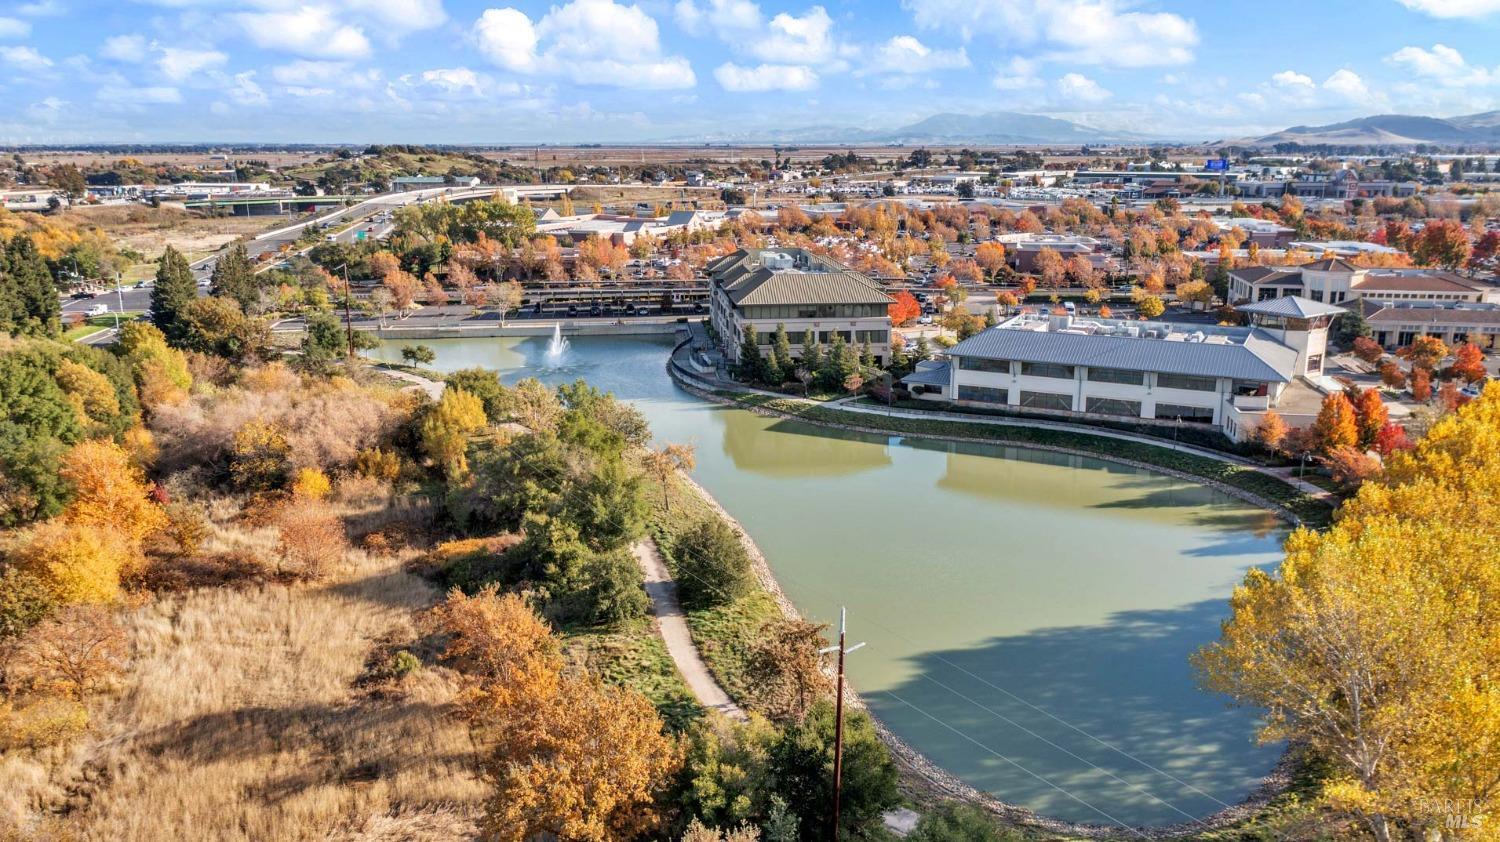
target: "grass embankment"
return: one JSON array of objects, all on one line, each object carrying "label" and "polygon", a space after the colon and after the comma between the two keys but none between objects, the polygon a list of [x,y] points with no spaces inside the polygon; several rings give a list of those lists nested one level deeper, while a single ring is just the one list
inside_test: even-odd
[{"label": "grass embankment", "polygon": [[[745,596],[726,604],[708,608],[684,608],[689,628],[701,656],[720,684],[731,697],[743,706],[753,696],[745,667],[753,645],[765,623],[781,617],[781,612],[771,595],[761,588],[757,579],[754,589]],[[717,518],[721,515],[700,493],[698,489],[675,475],[668,481],[668,497],[663,499],[659,482],[653,481],[650,496],[652,507],[648,529],[656,541],[673,576],[679,575],[676,552],[677,537],[694,524],[708,518]]]},{"label": "grass embankment", "polygon": [[[83,323],[67,328],[64,332],[62,337],[63,341],[76,342],[101,331],[115,327],[116,317],[112,314],[107,316],[96,316],[85,319]],[[122,314],[119,319],[122,324],[130,320],[134,315],[128,316]]]},{"label": "grass embankment", "polygon": [[1125,459],[1164,468],[1243,491],[1287,509],[1311,527],[1328,524],[1332,512],[1328,504],[1272,476],[1249,467],[1156,445],[1056,429],[890,416],[853,412],[800,400],[720,390],[715,394],[748,406],[774,411],[816,423],[861,427],[898,434],[988,440],[999,443],[1059,447],[1108,459]]},{"label": "grass embankment", "polygon": [[699,705],[676,668],[661,637],[649,618],[642,618],[616,628],[566,628],[562,630],[565,640],[565,652],[571,663],[587,668],[592,674],[609,683],[629,688],[639,692],[651,701],[670,729],[680,730],[704,714],[704,709]]}]

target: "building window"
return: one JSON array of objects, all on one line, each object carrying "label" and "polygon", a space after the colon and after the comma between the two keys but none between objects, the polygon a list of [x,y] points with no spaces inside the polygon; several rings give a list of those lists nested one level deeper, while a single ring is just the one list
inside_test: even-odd
[{"label": "building window", "polygon": [[1053,410],[1072,411],[1072,395],[1021,391],[1019,397],[1020,405],[1024,407]]},{"label": "building window", "polygon": [[1072,380],[1074,377],[1074,367],[1069,365],[1027,362],[1022,362],[1021,374],[1030,376]]},{"label": "building window", "polygon": [[1318,302],[1322,302],[1324,298],[1323,290],[1310,290],[1311,299]]},{"label": "building window", "polygon": [[1156,382],[1157,387],[1162,388],[1197,391],[1216,391],[1218,381],[1214,378],[1162,373],[1157,375]]},{"label": "building window", "polygon": [[963,370],[1002,374],[1010,374],[1010,361],[963,356],[959,358],[959,368]]},{"label": "building window", "polygon": [[1155,411],[1155,418],[1161,420],[1172,420],[1185,422],[1209,424],[1213,423],[1214,412],[1213,408],[1161,403],[1157,403]]},{"label": "building window", "polygon": [[856,341],[861,343],[882,344],[888,342],[888,331],[880,330],[864,330],[860,331],[856,331]]},{"label": "building window", "polygon": [[1091,368],[1087,369],[1086,376],[1087,380],[1094,382],[1115,383],[1133,385],[1144,385],[1144,372],[1133,371],[1109,368]]},{"label": "building window", "polygon": [[1086,411],[1090,413],[1134,417],[1141,417],[1142,404],[1140,401],[1135,401],[1098,397],[1087,397],[1086,402]]},{"label": "building window", "polygon": [[1310,373],[1321,373],[1323,369],[1323,354],[1309,355],[1307,363],[1307,371]]},{"label": "building window", "polygon": [[1009,400],[1007,389],[965,385],[959,384],[956,398],[961,401],[971,401],[1000,404],[1008,404]]}]

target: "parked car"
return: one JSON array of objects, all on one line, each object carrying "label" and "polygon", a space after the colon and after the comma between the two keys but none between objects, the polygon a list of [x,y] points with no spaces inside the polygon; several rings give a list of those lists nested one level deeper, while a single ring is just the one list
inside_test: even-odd
[{"label": "parked car", "polygon": [[930,315],[923,315],[918,319],[918,323],[924,325],[931,325],[933,322],[933,317]]},{"label": "parked car", "polygon": [[104,304],[98,304],[91,307],[86,311],[86,315],[90,317],[106,315],[109,311],[108,305]]}]

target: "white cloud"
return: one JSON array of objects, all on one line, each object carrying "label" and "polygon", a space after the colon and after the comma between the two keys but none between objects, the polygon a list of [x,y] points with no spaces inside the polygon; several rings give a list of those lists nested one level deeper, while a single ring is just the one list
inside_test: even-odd
[{"label": "white cloud", "polygon": [[353,73],[353,67],[349,62],[327,61],[300,60],[275,67],[270,71],[273,79],[282,84],[299,86],[324,85],[332,85],[349,79]]},{"label": "white cloud", "polygon": [[753,0],[708,0],[706,8],[699,6],[695,0],[680,0],[674,7],[674,16],[679,26],[693,34],[700,35],[711,30],[726,40],[760,30],[763,24],[763,20],[760,8]]},{"label": "white cloud", "polygon": [[1037,75],[1037,64],[1033,61],[1019,56],[1011,59],[1009,63],[993,77],[992,84],[996,89],[1010,91],[1017,91],[1041,87],[1045,84]]},{"label": "white cloud", "polygon": [[1469,65],[1459,51],[1442,44],[1434,44],[1430,50],[1412,46],[1404,47],[1387,58],[1390,62],[1404,67],[1417,76],[1436,81],[1445,86],[1456,87],[1485,86],[1500,81],[1500,67],[1494,70]]},{"label": "white cloud", "polygon": [[449,93],[458,93],[471,92],[476,96],[483,96],[488,85],[485,77],[465,67],[429,69],[420,74],[420,82]]},{"label": "white cloud", "polygon": [[625,6],[609,0],[573,0],[565,5],[554,7],[535,24],[522,12],[512,8],[486,10],[475,24],[473,34],[481,53],[498,65],[517,72],[567,76],[577,83],[644,89],[668,89],[692,87],[697,81],[687,58],[662,54],[657,23],[637,5]]},{"label": "white cloud", "polygon": [[100,102],[123,106],[159,105],[180,103],[182,99],[180,92],[177,88],[168,86],[146,86],[142,87],[126,86],[108,86],[99,89],[96,96]]},{"label": "white cloud", "polygon": [[60,15],[66,11],[63,5],[55,0],[36,0],[36,2],[23,3],[16,9],[20,14],[31,17],[38,17]]},{"label": "white cloud", "polygon": [[969,67],[971,63],[963,47],[956,50],[940,50],[929,47],[913,36],[901,35],[890,39],[868,53],[865,67],[859,71],[860,75],[885,73],[900,74],[916,74]]},{"label": "white cloud", "polygon": [[958,32],[966,39],[986,35],[1005,43],[1038,44],[1051,50],[1050,58],[1077,63],[1127,67],[1178,65],[1192,62],[1199,37],[1194,21],[1172,13],[1125,11],[1118,0],[902,0],[904,7],[911,11],[919,27]]},{"label": "white cloud", "polygon": [[818,75],[811,67],[797,65],[763,64],[753,67],[745,67],[726,62],[715,69],[714,77],[724,89],[736,92],[757,92],[775,90],[806,90],[816,87],[818,83]]},{"label": "white cloud", "polygon": [[475,24],[474,33],[480,51],[493,62],[502,67],[519,72],[531,72],[536,66],[536,51],[538,39],[532,22],[526,14],[514,8],[487,9]]},{"label": "white cloud", "polygon": [[1057,80],[1057,90],[1065,100],[1077,101],[1087,103],[1099,103],[1112,97],[1112,93],[1093,80],[1078,73],[1067,73]]},{"label": "white cloud", "polygon": [[31,31],[31,23],[12,17],[0,16],[0,38],[23,38],[29,35]]},{"label": "white cloud", "polygon": [[149,47],[145,38],[137,34],[126,34],[108,37],[99,51],[102,57],[116,61],[134,63],[146,60]]},{"label": "white cloud", "polygon": [[0,60],[10,66],[23,71],[38,71],[50,68],[53,64],[52,60],[41,54],[33,48],[28,46],[17,46],[13,47],[0,47]]},{"label": "white cloud", "polygon": [[228,57],[225,53],[214,50],[194,50],[170,47],[157,47],[160,54],[156,64],[163,75],[174,82],[181,81],[211,68],[219,67],[227,63]]},{"label": "white cloud", "polygon": [[1359,75],[1347,69],[1340,69],[1332,74],[1322,84],[1322,88],[1352,101],[1364,103],[1372,101],[1373,97],[1367,85]]},{"label": "white cloud", "polygon": [[1500,0],[1399,0],[1402,4],[1411,9],[1439,18],[1474,17],[1485,16],[1500,11]]},{"label": "white cloud", "polygon": [[225,95],[237,104],[247,106],[263,106],[269,104],[269,98],[261,87],[254,79],[255,71],[248,71],[233,75],[230,83],[225,89]]},{"label": "white cloud", "polygon": [[777,14],[769,23],[764,37],[757,39],[746,45],[749,53],[767,61],[798,64],[812,64],[825,62],[835,58],[836,47],[831,34],[832,20],[822,6],[814,6],[800,17],[785,13]]},{"label": "white cloud", "polygon": [[253,43],[262,48],[317,58],[360,58],[371,54],[370,44],[360,27],[344,23],[326,6],[302,6],[293,9],[240,13],[231,16]]},{"label": "white cloud", "polygon": [[1277,86],[1286,89],[1311,91],[1316,87],[1312,78],[1304,74],[1289,70],[1285,70],[1272,75],[1272,82]]}]

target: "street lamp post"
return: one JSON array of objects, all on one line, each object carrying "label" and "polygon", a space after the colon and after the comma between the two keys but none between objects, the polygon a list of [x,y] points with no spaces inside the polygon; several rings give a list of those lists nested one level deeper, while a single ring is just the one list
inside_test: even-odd
[{"label": "street lamp post", "polygon": [[845,656],[865,646],[864,642],[846,648],[846,608],[841,607],[840,614],[839,640],[837,645],[818,650],[820,655],[838,651],[836,691],[835,744],[831,830],[830,840],[837,840],[840,821],[842,770],[844,661]]},{"label": "street lamp post", "polygon": [[120,328],[120,318],[124,308],[123,301],[122,280],[123,276],[121,271],[117,270],[116,277],[117,308],[115,315],[115,328],[117,335]]}]

